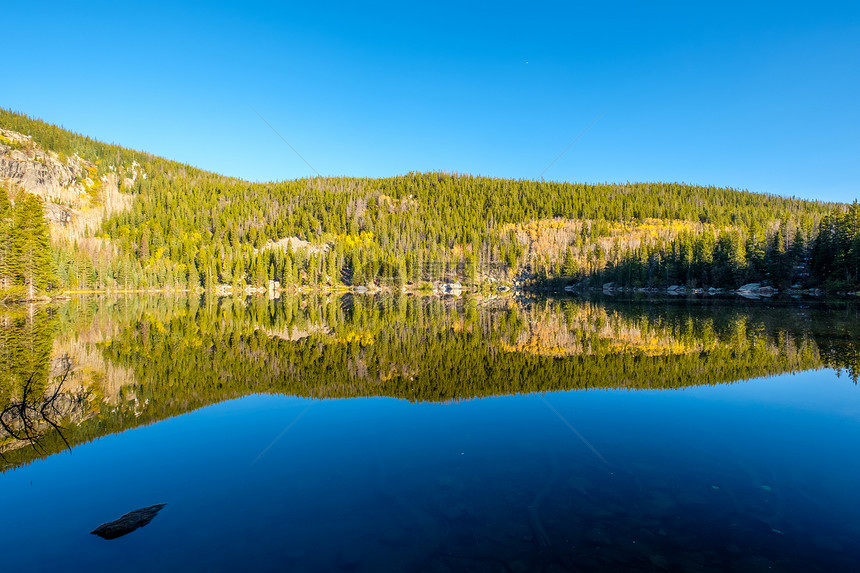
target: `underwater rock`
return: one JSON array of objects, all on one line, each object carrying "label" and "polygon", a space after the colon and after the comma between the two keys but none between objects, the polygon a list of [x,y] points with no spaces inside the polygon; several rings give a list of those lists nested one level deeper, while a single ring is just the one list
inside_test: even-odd
[{"label": "underwater rock", "polygon": [[135,510],[125,514],[116,520],[100,525],[90,533],[109,540],[123,536],[133,531],[150,523],[152,520],[166,504],[162,503]]}]

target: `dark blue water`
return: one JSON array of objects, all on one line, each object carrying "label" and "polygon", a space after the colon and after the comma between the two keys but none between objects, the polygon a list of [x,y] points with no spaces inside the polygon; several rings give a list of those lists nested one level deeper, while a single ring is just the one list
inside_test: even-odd
[{"label": "dark blue water", "polygon": [[[278,396],[254,396],[224,403],[102,439],[0,475],[0,541],[4,571],[338,571],[853,571],[860,570],[860,402],[856,386],[829,369],[739,383],[674,391],[586,391],[480,399],[446,404],[416,404],[389,398],[321,401]],[[131,510],[157,503],[168,505],[148,526],[110,542],[89,533],[92,529]]]}]

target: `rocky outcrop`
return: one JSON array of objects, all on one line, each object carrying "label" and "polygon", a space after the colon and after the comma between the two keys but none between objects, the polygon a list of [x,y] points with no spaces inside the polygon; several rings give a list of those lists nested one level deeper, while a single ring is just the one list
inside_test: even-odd
[{"label": "rocky outcrop", "polygon": [[771,297],[778,293],[778,290],[770,286],[763,286],[759,283],[750,283],[743,285],[736,290],[736,294],[746,298],[750,298]]},{"label": "rocky outcrop", "polygon": [[44,212],[49,224],[66,227],[73,219],[74,215],[74,210],[56,203],[44,203]]},{"label": "rocky outcrop", "polygon": [[20,188],[44,198],[46,202],[77,200],[77,196],[85,192],[85,182],[95,165],[74,156],[61,160],[59,155],[44,151],[28,137],[10,130],[0,129],[0,178]]},{"label": "rocky outcrop", "polygon": [[[96,165],[77,156],[66,156],[43,149],[29,137],[10,130],[0,129],[0,184],[10,192],[12,199],[20,189],[40,197],[44,200],[44,211],[51,228],[53,239],[79,240],[99,228],[104,217],[130,207],[132,196],[119,192],[117,172],[99,174]],[[136,179],[138,166],[134,164],[128,170]],[[126,179],[127,184],[133,183],[134,179]]]}]

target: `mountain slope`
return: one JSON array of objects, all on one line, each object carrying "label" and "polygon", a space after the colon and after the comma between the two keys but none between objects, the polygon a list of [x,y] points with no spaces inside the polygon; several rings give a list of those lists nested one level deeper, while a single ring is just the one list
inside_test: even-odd
[{"label": "mountain slope", "polygon": [[[717,188],[672,183],[578,184],[511,180],[442,173],[415,173],[380,179],[329,177],[261,184],[232,179],[146,154],[99,142],[19,114],[0,109],[0,128],[26,135],[42,149],[80,162],[105,189],[115,180],[118,208],[106,209],[101,227],[87,230],[107,243],[67,245],[65,256],[56,258],[60,286],[98,288],[184,286],[214,288],[227,284],[234,290],[278,280],[283,286],[328,286],[376,283],[396,285],[458,280],[473,284],[515,280],[527,284],[610,279],[636,286],[675,284],[735,287],[744,282],[765,281],[783,287],[794,283],[848,285],[857,283],[858,231],[851,228],[856,207]],[[100,249],[115,253],[99,259]],[[820,276],[806,276],[812,266]]]}]

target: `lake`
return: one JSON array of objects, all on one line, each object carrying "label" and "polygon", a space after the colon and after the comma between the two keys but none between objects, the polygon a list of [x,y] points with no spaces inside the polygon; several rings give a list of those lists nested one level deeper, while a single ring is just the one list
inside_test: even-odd
[{"label": "lake", "polygon": [[[860,395],[857,387],[860,307],[844,302],[586,300],[579,298],[353,296],[348,294],[279,298],[83,297],[48,306],[0,308],[0,504],[0,539],[6,571],[503,571],[856,571],[860,566]],[[116,539],[103,539],[90,531],[134,509],[166,503],[149,524]]]}]

